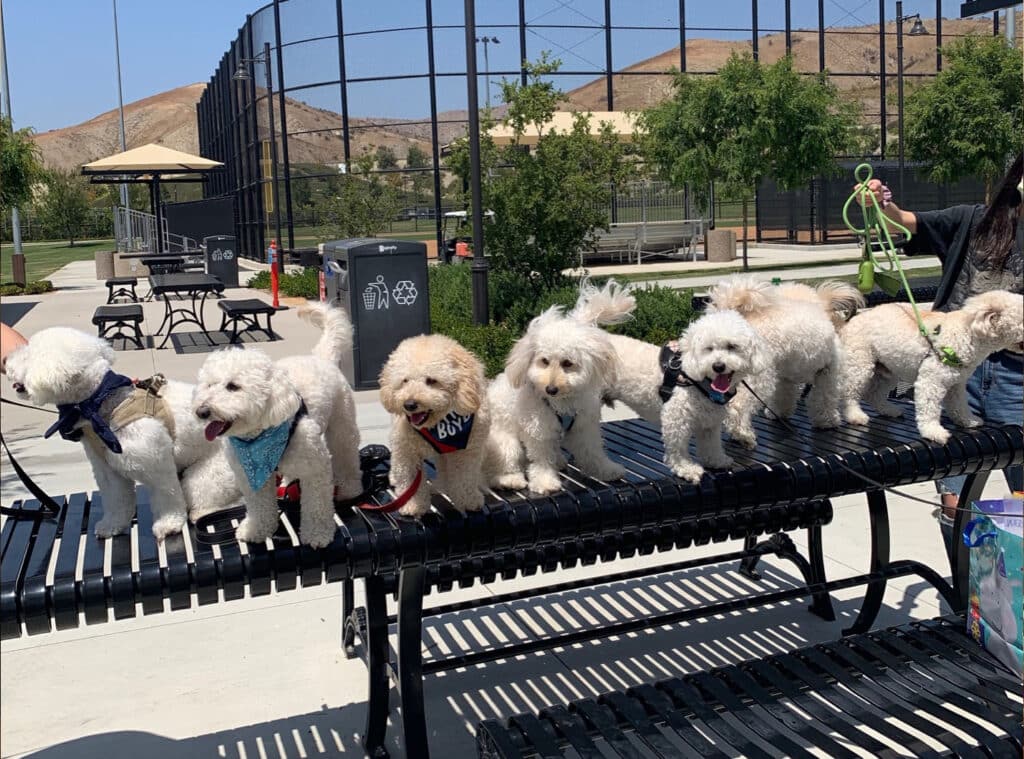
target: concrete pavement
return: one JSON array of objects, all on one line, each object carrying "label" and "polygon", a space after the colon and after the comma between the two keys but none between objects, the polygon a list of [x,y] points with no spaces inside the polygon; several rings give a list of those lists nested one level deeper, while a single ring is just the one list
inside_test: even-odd
[{"label": "concrete pavement", "polygon": [[[340,605],[337,585],[321,586],[4,642],[0,647],[1,757],[144,757],[148,758],[360,757],[366,693],[363,663],[345,659],[339,646]],[[658,628],[616,639],[602,640],[428,677],[425,683],[431,746],[435,757],[473,756],[472,732],[477,722],[587,695],[837,637],[857,613],[859,589],[835,594],[838,621],[829,624],[807,613],[802,601]],[[768,560],[760,585],[739,577],[730,565],[680,572],[588,591],[564,598],[548,598],[428,621],[423,642],[426,659],[461,645],[486,646],[510,635],[524,636],[570,624],[594,625],[797,583],[792,564]],[[43,442],[39,434],[50,418],[39,411],[3,407],[3,430],[16,455],[45,489],[58,494],[94,487],[79,447],[56,438]],[[36,303],[16,325],[27,334],[54,324],[72,324],[91,331],[89,318],[107,292],[93,280],[90,264],[68,266],[54,277],[59,293],[3,301]],[[835,521],[824,532],[827,574],[831,580],[866,571],[868,527],[862,496],[834,499]],[[525,578],[431,596],[431,605],[543,586],[551,583],[736,550],[739,544],[727,543]],[[938,530],[926,505],[892,496],[893,555],[922,560],[947,575]],[[938,594],[914,577],[891,581],[878,625],[940,614]],[[179,355],[170,349],[118,352],[117,370],[140,377],[159,371],[174,379],[192,381],[205,355]],[[285,340],[259,346],[275,357],[307,352],[317,333],[298,320],[293,309],[276,315],[274,328]],[[373,390],[356,393],[362,442],[386,442],[389,420]],[[4,460],[1,497],[5,504],[19,496],[19,486]],[[147,330],[155,329],[163,312],[161,304],[144,304]],[[393,758],[405,755],[402,740],[392,725],[387,744]],[[932,484],[904,487],[902,491],[928,499],[935,498]],[[1005,487],[1001,477],[993,476],[986,495],[998,496]],[[7,381],[0,381],[4,398],[12,395]],[[627,416],[625,409],[615,409],[606,418]]]}]

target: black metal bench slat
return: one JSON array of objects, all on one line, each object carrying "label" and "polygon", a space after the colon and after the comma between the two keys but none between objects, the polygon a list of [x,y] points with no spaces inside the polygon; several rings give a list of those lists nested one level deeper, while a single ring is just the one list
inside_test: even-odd
[{"label": "black metal bench slat", "polygon": [[61,507],[61,512],[57,519],[41,520],[33,538],[31,554],[25,564],[22,575],[22,586],[20,592],[21,614],[29,634],[51,632],[51,608],[46,579],[56,541],[66,512],[62,500],[57,502]]},{"label": "black metal bench slat", "polygon": [[86,521],[86,513],[89,505],[85,493],[77,493],[68,498],[62,525],[63,529],[54,572],[54,580],[51,598],[55,625],[58,630],[69,629],[78,626],[80,609],[78,583],[76,577],[80,547],[80,540]]},{"label": "black metal bench slat", "polygon": [[95,538],[96,523],[102,518],[102,495],[94,494],[89,510],[84,549],[81,590],[82,603],[86,624],[92,624],[106,622],[108,617],[108,604],[107,599],[109,592],[104,574],[104,547],[106,542]]},{"label": "black metal bench slat", "polygon": [[[159,548],[152,530],[152,511],[148,508],[138,508],[137,513],[137,531],[136,531],[139,568],[136,578],[136,594],[141,597],[143,615],[149,615],[162,612],[164,608],[162,585],[162,569],[160,563]],[[140,501],[144,498],[148,499],[148,494],[143,495],[145,488],[138,488]]]},{"label": "black metal bench slat", "polygon": [[[32,520],[20,520],[15,517],[9,517],[5,526],[11,528],[0,569],[0,630],[5,638],[17,636],[19,629],[20,587],[31,546],[31,540],[34,529],[38,523]],[[20,503],[21,510],[31,510],[33,501]]]},{"label": "black metal bench slat", "polygon": [[[1020,683],[985,654],[964,632],[962,616],[906,625],[757,660],[632,688],[625,692],[572,702],[570,709],[589,718],[584,738],[559,729],[554,717],[562,707],[545,708],[528,734],[521,730],[522,714],[502,723],[486,720],[478,730],[478,750],[485,758],[538,756],[532,735],[539,734],[559,741],[554,750],[546,744],[544,756],[562,756],[562,751],[584,745],[593,756],[603,747],[592,739],[598,736],[614,751],[628,741],[626,734],[641,730],[650,735],[660,725],[676,730],[681,740],[702,755],[723,751],[749,756],[770,756],[764,749],[795,755],[792,746],[778,740],[782,729],[790,729],[831,756],[850,756],[849,748],[829,737],[834,733],[850,744],[879,756],[897,756],[896,746],[917,756],[1020,756]],[[960,694],[958,684],[966,681],[990,694],[1005,689],[1008,702],[987,710]],[[937,629],[953,646],[930,647]],[[913,730],[946,747],[941,753],[926,745]],[[982,747],[965,741],[943,725],[955,727]],[[914,649],[912,657],[896,651],[896,644]],[[618,717],[611,718],[601,704],[613,704]],[[693,728],[702,723],[715,745]],[[978,674],[963,667],[970,661],[978,662]],[[929,681],[922,669],[943,675]],[[973,720],[956,710],[967,705]],[[871,732],[881,735],[893,745],[882,744]],[[751,739],[750,729],[761,734],[756,742]],[[664,745],[653,740],[650,745],[660,750]],[[985,724],[1002,731],[1002,735],[991,732]],[[754,677],[768,684],[764,690]],[[926,682],[931,692],[917,685]]]}]

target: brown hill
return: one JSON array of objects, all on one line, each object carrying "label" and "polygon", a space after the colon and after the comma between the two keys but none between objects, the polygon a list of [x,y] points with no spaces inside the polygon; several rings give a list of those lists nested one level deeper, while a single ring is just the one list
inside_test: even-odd
[{"label": "brown hill", "polygon": [[[129,148],[152,142],[189,152],[198,153],[195,105],[205,89],[205,84],[191,84],[125,105],[125,117]],[[826,69],[845,74],[833,78],[840,90],[863,103],[865,119],[873,122],[880,106],[876,72],[879,66],[877,25],[828,29],[826,44]],[[46,164],[70,169],[119,150],[117,110],[111,110],[81,124],[35,135]],[[288,98],[289,159],[294,163],[336,164],[344,160],[340,114]],[[671,78],[665,73],[680,64],[678,46],[633,65],[613,77],[614,106],[618,110],[638,110],[664,98],[670,89]],[[430,152],[430,126],[417,119],[351,118],[351,149],[354,156],[383,145],[391,148],[401,160],[412,144]],[[750,43],[707,39],[687,40],[687,70],[712,72],[720,68],[732,52],[750,50]],[[908,75],[935,73],[935,19],[924,19],[929,36],[904,37],[904,66]],[[606,85],[603,77],[567,93],[565,106],[572,109],[607,111]],[[818,71],[817,30],[793,30],[792,49],[798,71]],[[990,19],[943,19],[944,42],[956,35],[992,33]],[[784,34],[774,33],[759,37],[759,56],[765,62],[774,62],[785,53]],[[886,67],[889,74],[896,73],[895,21],[887,25]],[[463,124],[439,124],[439,140],[443,145],[465,133]],[[460,121],[466,117],[465,110],[438,114],[442,120]],[[888,80],[894,92],[895,76]]]}]

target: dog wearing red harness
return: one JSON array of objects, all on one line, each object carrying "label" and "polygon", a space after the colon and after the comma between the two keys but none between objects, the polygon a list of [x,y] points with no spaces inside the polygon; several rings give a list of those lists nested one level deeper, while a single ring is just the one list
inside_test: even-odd
[{"label": "dog wearing red harness", "polygon": [[[382,369],[379,380],[382,406],[392,415],[390,482],[397,492],[408,498],[400,513],[407,516],[421,516],[429,511],[431,487],[444,494],[459,511],[477,511],[483,504],[482,464],[491,420],[487,399],[484,366],[478,358],[454,340],[440,335],[422,335],[406,339],[396,347]],[[422,471],[424,458],[431,460],[438,470],[434,483],[427,483]]]}]

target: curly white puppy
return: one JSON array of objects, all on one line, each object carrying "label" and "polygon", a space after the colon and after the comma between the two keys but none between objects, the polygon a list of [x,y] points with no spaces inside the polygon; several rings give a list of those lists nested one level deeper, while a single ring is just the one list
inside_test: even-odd
[{"label": "curly white puppy", "polygon": [[235,532],[240,541],[262,541],[272,536],[279,522],[274,472],[289,480],[300,479],[302,488],[300,541],[317,549],[331,543],[336,529],[332,496],[344,499],[356,497],[362,490],[358,448],[359,435],[352,391],[338,365],[343,355],[351,346],[351,325],[344,311],[319,303],[300,309],[300,315],[324,331],[311,356],[296,356],[274,361],[260,351],[234,348],[212,353],[201,368],[192,403],[195,416],[205,422],[205,434],[208,441],[226,435],[229,458],[248,513]]},{"label": "curly white puppy", "polygon": [[514,346],[507,359],[506,370],[493,381],[488,391],[493,423],[488,441],[488,469],[492,486],[505,489],[528,488],[543,495],[561,490],[558,470],[566,464],[561,452],[563,446],[573,455],[576,465],[585,473],[605,482],[622,478],[626,470],[607,456],[602,441],[600,426],[603,398],[616,386],[619,363],[608,334],[594,324],[599,317],[604,324],[627,319],[635,308],[635,298],[612,280],[601,291],[584,281],[576,307],[566,315],[561,307],[552,307],[531,321],[526,333]]},{"label": "curly white puppy", "polygon": [[[951,435],[940,422],[943,405],[956,425],[974,427],[983,423],[970,412],[966,395],[966,381],[989,354],[1006,349],[1024,352],[1024,298],[1006,291],[992,291],[969,298],[960,310],[946,313],[928,311],[921,313],[926,326],[933,334],[931,344],[920,332],[909,304],[887,304],[859,314],[841,332],[845,353],[845,419],[852,424],[866,424],[869,420],[858,403],[863,398],[884,416],[897,417],[903,412],[886,398],[898,382],[913,382],[917,426],[923,438],[944,444]],[[943,363],[939,350],[943,347],[951,347],[959,360],[959,366]]]},{"label": "curly white puppy", "polygon": [[[679,371],[673,387],[666,387],[665,393],[672,392],[662,407],[661,421],[666,463],[676,475],[691,482],[699,482],[706,466],[718,469],[730,467],[733,462],[722,449],[721,428],[726,419],[727,410],[743,381],[763,370],[765,357],[761,339],[750,324],[738,313],[731,311],[718,311],[706,315],[689,325],[679,340],[677,354],[669,359],[670,365]],[[689,442],[696,437],[697,461],[689,456]]]},{"label": "curly white puppy", "polygon": [[399,513],[408,516],[421,516],[429,511],[431,486],[422,475],[422,461],[429,458],[436,465],[437,477],[433,485],[447,496],[459,511],[477,511],[483,504],[483,481],[482,468],[491,420],[487,399],[484,367],[478,358],[454,340],[441,335],[421,335],[403,340],[387,359],[379,378],[381,403],[392,416],[390,482],[399,494],[412,494]]},{"label": "curly white puppy", "polygon": [[[842,363],[842,348],[836,329],[840,313],[846,313],[864,302],[856,289],[843,283],[829,282],[819,287],[813,298],[805,286],[793,285],[778,287],[750,275],[736,275],[720,282],[711,289],[709,311],[732,310],[740,313],[764,341],[768,357],[767,370],[751,381],[751,386],[773,412],[784,418],[792,416],[805,385],[812,385],[806,400],[809,420],[817,428],[834,428],[840,424],[840,387]],[[727,428],[733,438],[750,449],[757,445],[752,418],[761,403],[745,388],[730,407]]]},{"label": "curly white puppy", "polygon": [[63,438],[82,442],[103,499],[103,518],[95,525],[98,537],[108,537],[128,531],[136,511],[135,482],[150,488],[154,535],[158,540],[180,531],[188,516],[194,518],[229,504],[238,498],[226,459],[215,445],[204,440],[203,428],[191,412],[192,385],[168,380],[155,399],[136,389],[130,379],[111,370],[116,354],[107,341],[72,328],[58,327],[41,330],[8,357],[5,370],[18,396],[37,405],[55,404],[62,415],[46,436],[59,431]]}]

